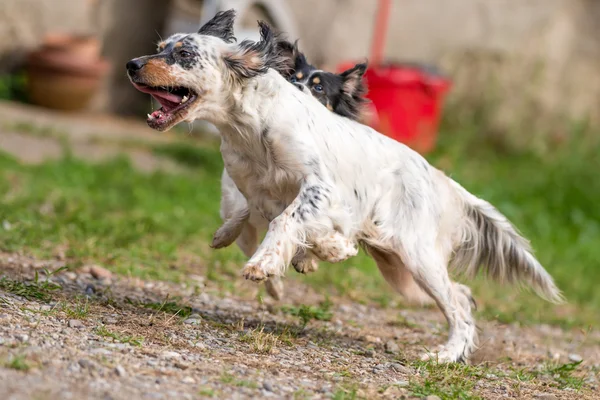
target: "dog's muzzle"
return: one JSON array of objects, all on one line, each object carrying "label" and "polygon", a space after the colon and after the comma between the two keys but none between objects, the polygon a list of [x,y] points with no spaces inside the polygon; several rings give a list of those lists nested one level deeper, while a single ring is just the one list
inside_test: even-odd
[{"label": "dog's muzzle", "polygon": [[303,84],[299,82],[294,82],[293,84],[302,92],[310,95],[310,92],[308,88]]},{"label": "dog's muzzle", "polygon": [[146,63],[145,60],[144,60],[140,58],[136,58],[129,61],[126,65],[127,72],[130,77],[131,77],[135,76],[137,72],[143,68]]}]

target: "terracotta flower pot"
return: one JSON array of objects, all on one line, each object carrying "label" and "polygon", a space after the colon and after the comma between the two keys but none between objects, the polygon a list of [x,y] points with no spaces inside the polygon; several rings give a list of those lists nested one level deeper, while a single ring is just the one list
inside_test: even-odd
[{"label": "terracotta flower pot", "polygon": [[55,109],[75,111],[86,107],[97,91],[101,80],[108,70],[109,64],[99,56],[100,50],[100,45],[98,40],[92,37],[86,37],[57,34],[47,36],[41,48],[29,54],[27,62],[28,87],[30,99],[34,104]]},{"label": "terracotta flower pot", "polygon": [[47,34],[43,43],[43,47],[47,52],[60,53],[66,53],[73,57],[85,59],[92,59],[100,57],[100,44],[99,40],[92,36],[77,36],[61,33]]}]

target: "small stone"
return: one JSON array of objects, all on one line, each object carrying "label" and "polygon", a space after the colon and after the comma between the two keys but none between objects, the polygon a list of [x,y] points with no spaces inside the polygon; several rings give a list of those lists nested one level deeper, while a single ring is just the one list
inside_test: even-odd
[{"label": "small stone", "polygon": [[73,372],[79,372],[81,369],[80,365],[77,363],[71,363],[67,368],[68,371]]},{"label": "small stone", "polygon": [[584,359],[578,354],[569,354],[568,358],[569,360],[570,361],[575,363],[576,362],[580,362]]},{"label": "small stone", "polygon": [[268,381],[264,381],[263,384],[263,388],[269,392],[274,392],[272,384]]},{"label": "small stone", "polygon": [[400,348],[399,347],[394,341],[390,340],[385,343],[385,349],[386,353],[394,354],[398,354],[400,352]]},{"label": "small stone", "polygon": [[430,395],[426,397],[425,396],[425,400],[442,400],[436,395]]},{"label": "small stone", "polygon": [[403,398],[402,396],[405,389],[402,389],[397,386],[393,385],[391,385],[382,393],[384,398],[389,398],[396,399]]},{"label": "small stone", "polygon": [[409,374],[411,373],[410,369],[403,365],[399,363],[390,363],[388,366],[388,368],[394,369],[395,371],[407,374]]},{"label": "small stone", "polygon": [[88,296],[90,296],[94,295],[95,291],[95,289],[93,285],[88,283],[85,289],[85,294]]},{"label": "small stone", "polygon": [[189,318],[184,321],[184,324],[193,325],[199,325],[200,321],[198,319],[194,318]]},{"label": "small stone", "polygon": [[192,377],[188,376],[187,376],[182,379],[182,383],[191,384],[195,384],[196,382]]},{"label": "small stone", "polygon": [[86,359],[82,359],[78,360],[79,367],[90,369],[90,370],[95,369],[95,365],[92,361]]},{"label": "small stone", "polygon": [[380,343],[381,341],[382,340],[378,337],[377,337],[370,335],[366,335],[365,338],[366,341],[372,343]]},{"label": "small stone", "polygon": [[77,276],[74,272],[70,271],[66,272],[65,271],[64,275],[67,279],[71,280],[75,280],[77,277]]},{"label": "small stone", "polygon": [[162,353],[161,356],[163,358],[170,359],[179,358],[182,356],[178,353],[173,351],[166,351]]},{"label": "small stone", "polygon": [[103,348],[94,348],[88,351],[91,354],[108,355],[112,355],[112,353],[110,350]]},{"label": "small stone", "polygon": [[395,382],[394,381],[394,385],[401,387],[404,387],[409,386],[409,382],[405,380],[399,380]]},{"label": "small stone", "polygon": [[8,231],[11,230],[12,226],[10,222],[7,220],[3,220],[2,225],[4,230]]},{"label": "small stone", "polygon": [[127,374],[125,369],[121,365],[117,365],[114,370],[117,376],[121,377],[125,377]]},{"label": "small stone", "polygon": [[375,355],[375,351],[371,348],[367,348],[363,353],[364,356],[367,357],[374,357]]},{"label": "small stone", "polygon": [[91,266],[89,271],[92,276],[96,279],[109,279],[112,277],[112,273],[108,270],[102,267],[95,265]]},{"label": "small stone", "polygon": [[68,326],[71,328],[82,328],[84,327],[83,323],[80,320],[72,319],[68,321]]},{"label": "small stone", "polygon": [[18,341],[23,342],[27,342],[29,340],[29,336],[26,334],[18,334],[14,336]]},{"label": "small stone", "polygon": [[185,363],[180,362],[176,362],[175,364],[174,362],[174,367],[183,370],[185,370],[189,368],[189,365]]},{"label": "small stone", "polygon": [[534,396],[534,398],[537,400],[558,400],[558,399],[555,395],[551,394],[539,394]]}]

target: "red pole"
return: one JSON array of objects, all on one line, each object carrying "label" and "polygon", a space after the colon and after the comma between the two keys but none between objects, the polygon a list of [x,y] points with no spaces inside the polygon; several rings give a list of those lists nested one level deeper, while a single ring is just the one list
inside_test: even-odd
[{"label": "red pole", "polygon": [[382,62],[385,46],[386,36],[390,10],[391,6],[391,0],[379,0],[378,8],[375,23],[372,45],[372,49],[371,62],[373,67],[377,66]]}]

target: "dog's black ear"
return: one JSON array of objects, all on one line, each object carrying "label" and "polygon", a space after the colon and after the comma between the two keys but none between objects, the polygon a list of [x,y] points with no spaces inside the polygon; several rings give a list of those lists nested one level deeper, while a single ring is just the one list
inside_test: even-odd
[{"label": "dog's black ear", "polygon": [[295,44],[283,39],[277,39],[277,51],[281,60],[280,64],[284,67],[277,70],[284,78],[289,79],[294,72],[294,57],[296,46]]},{"label": "dog's black ear", "polygon": [[199,34],[217,37],[228,43],[236,41],[233,28],[236,14],[235,9],[230,9],[230,10],[218,12],[215,16],[201,27],[198,32]]},{"label": "dog's black ear", "polygon": [[356,94],[363,96],[366,92],[366,88],[363,81],[363,77],[366,71],[367,67],[367,62],[357,64],[353,67],[341,73],[340,75],[343,81],[342,88],[345,94],[352,96]]},{"label": "dog's black ear", "polygon": [[298,45],[298,40],[294,43],[293,48],[293,55],[295,68],[296,70],[300,70],[310,65],[307,60],[305,55],[299,50]]},{"label": "dog's black ear", "polygon": [[277,36],[269,25],[265,22],[259,21],[259,25],[261,40],[257,42],[245,40],[239,44],[235,50],[225,55],[224,60],[229,69],[237,76],[241,78],[251,78],[267,72],[270,67],[278,71],[285,71],[291,68],[291,61],[283,55],[278,43]]},{"label": "dog's black ear", "polygon": [[363,77],[367,68],[367,62],[357,64],[353,67],[339,74],[342,80],[342,92],[338,103],[334,108],[334,112],[352,119],[356,120],[360,118],[363,105],[369,101],[364,97],[367,92],[367,88],[363,81]]}]

